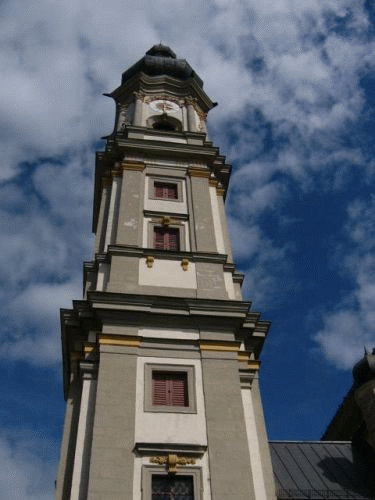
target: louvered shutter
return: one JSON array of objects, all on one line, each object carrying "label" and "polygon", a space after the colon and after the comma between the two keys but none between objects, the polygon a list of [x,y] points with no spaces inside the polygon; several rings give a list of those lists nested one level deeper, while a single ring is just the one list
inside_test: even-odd
[{"label": "louvered shutter", "polygon": [[163,198],[164,191],[163,186],[161,183],[156,183],[155,181],[154,186],[154,196],[157,198]]},{"label": "louvered shutter", "polygon": [[187,373],[174,373],[172,377],[170,378],[169,383],[169,400],[171,406],[179,406],[184,407],[188,406],[187,381]]},{"label": "louvered shutter", "polygon": [[164,240],[164,232],[163,228],[154,227],[154,248],[163,250],[165,249]]},{"label": "louvered shutter", "polygon": [[153,372],[152,377],[152,405],[161,405],[168,406],[168,401],[167,397],[168,393],[167,388],[167,378],[166,373],[158,372]]},{"label": "louvered shutter", "polygon": [[166,228],[154,227],[154,247],[155,249],[179,251],[179,229],[175,228]]},{"label": "louvered shutter", "polygon": [[177,185],[175,184],[169,184],[167,188],[167,198],[170,199],[176,199],[178,198],[177,193]]},{"label": "louvered shutter", "polygon": [[169,199],[178,199],[177,184],[155,182],[154,185],[154,195],[156,198]]},{"label": "louvered shutter", "polygon": [[178,251],[179,249],[179,230],[177,229],[170,229],[166,232],[165,237],[165,249],[167,250],[171,250]]},{"label": "louvered shutter", "polygon": [[188,407],[187,372],[158,372],[154,371],[152,375],[152,401],[153,405],[162,406],[173,406]]}]

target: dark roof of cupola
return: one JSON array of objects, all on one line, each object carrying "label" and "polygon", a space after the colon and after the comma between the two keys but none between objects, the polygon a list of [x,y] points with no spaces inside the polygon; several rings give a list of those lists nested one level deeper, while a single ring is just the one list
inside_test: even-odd
[{"label": "dark roof of cupola", "polygon": [[150,76],[161,76],[165,75],[173,77],[180,80],[194,79],[199,86],[203,88],[203,82],[185,59],[178,59],[170,47],[162,44],[157,44],[150,48],[146,53],[144,57],[122,74],[122,85],[124,83],[136,74],[142,72]]},{"label": "dark roof of cupola", "polygon": [[146,55],[149,55],[159,57],[164,57],[176,59],[176,55],[172,50],[171,48],[167,46],[160,43],[161,44],[155,45],[149,49],[146,53]]},{"label": "dark roof of cupola", "polygon": [[354,365],[353,370],[353,377],[358,386],[359,386],[375,378],[375,350],[374,348],[371,354],[365,352],[364,357]]}]

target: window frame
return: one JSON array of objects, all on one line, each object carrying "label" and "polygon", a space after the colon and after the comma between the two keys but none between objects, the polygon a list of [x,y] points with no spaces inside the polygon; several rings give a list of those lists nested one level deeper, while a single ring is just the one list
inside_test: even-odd
[{"label": "window frame", "polygon": [[186,243],[185,226],[183,223],[179,223],[173,222],[172,224],[168,224],[167,228],[174,229],[178,229],[179,233],[178,232],[179,238],[179,250],[170,250],[154,249],[154,232],[155,234],[154,228],[163,228],[164,226],[160,222],[154,221],[149,221],[148,242],[148,248],[161,251],[170,252],[177,252],[186,251]]},{"label": "window frame", "polygon": [[[150,465],[143,465],[142,470],[142,500],[152,500],[152,475],[159,475],[168,476],[168,472],[167,472],[165,467],[154,466]],[[201,467],[190,467],[182,466],[177,468],[177,471],[172,475],[177,476],[189,476],[193,478],[193,482],[194,490],[193,494],[194,496],[194,500],[202,500],[202,488]]]},{"label": "window frame", "polygon": [[[183,192],[183,180],[179,179],[164,177],[159,177],[149,176],[148,193],[148,198],[152,200],[156,200],[162,202],[171,202],[176,203],[174,202],[180,203],[184,201]],[[164,198],[156,197],[154,193],[155,193],[155,182],[158,183],[171,184],[176,185],[177,189],[177,198]]]},{"label": "window frame", "polygon": [[[145,363],[144,376],[145,380],[144,385],[144,411],[147,412],[175,413],[197,413],[196,406],[195,374],[195,366],[190,365],[151,364]],[[187,384],[188,406],[174,406],[154,405],[152,396],[153,396],[152,390],[153,372],[160,372],[164,373],[169,372],[182,372],[187,374]]]},{"label": "window frame", "polygon": [[[165,251],[180,251],[181,240],[180,235],[180,229],[178,228],[167,226],[168,227],[159,226],[155,225],[153,229],[153,249]],[[158,238],[157,237],[158,232],[161,240],[160,242],[163,248],[158,247],[156,243]],[[178,248],[171,248],[175,245]],[[173,243],[171,246],[171,237]],[[159,233],[160,229],[161,233]]]}]

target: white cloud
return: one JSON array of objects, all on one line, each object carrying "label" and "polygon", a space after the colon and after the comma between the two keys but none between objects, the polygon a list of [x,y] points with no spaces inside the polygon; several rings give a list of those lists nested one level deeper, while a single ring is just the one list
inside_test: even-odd
[{"label": "white cloud", "polygon": [[60,361],[61,357],[60,330],[60,323],[59,312],[60,308],[71,308],[71,299],[82,297],[82,290],[81,279],[60,284],[33,284],[9,302],[2,314],[2,335],[0,339],[0,357],[9,360],[22,360],[27,361],[31,364],[40,366],[53,364]]},{"label": "white cloud", "polygon": [[32,431],[27,429],[20,430],[14,429],[0,429],[0,497],[4,500],[52,500],[53,483],[56,465],[51,457],[51,450],[53,450],[56,444]]},{"label": "white cloud", "polygon": [[355,285],[354,290],[337,305],[335,310],[327,313],[323,317],[323,328],[313,337],[320,346],[326,358],[338,368],[350,369],[353,365],[362,355],[364,346],[371,351],[375,344],[375,231],[373,222],[375,217],[375,196],[370,201],[357,200],[348,207],[348,221],[346,227],[346,234],[347,240],[338,253],[337,260],[341,273],[352,278]]}]

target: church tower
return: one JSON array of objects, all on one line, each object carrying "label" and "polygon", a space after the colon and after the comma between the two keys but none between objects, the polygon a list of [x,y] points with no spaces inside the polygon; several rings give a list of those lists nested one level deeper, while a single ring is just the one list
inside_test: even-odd
[{"label": "church tower", "polygon": [[258,385],[259,355],[269,326],[242,298],[240,289],[243,277],[233,263],[224,207],[231,168],[207,137],[206,115],[215,105],[203,90],[203,82],[186,61],[178,58],[168,46],[157,45],[122,75],[121,85],[109,95],[116,103],[115,129],[106,139],[106,150],[96,154],[93,230],[96,236],[93,262],[84,263],[84,299],[73,301],[73,309],[61,311],[64,390],[67,403],[55,500],[266,500],[275,498],[272,470]]}]

